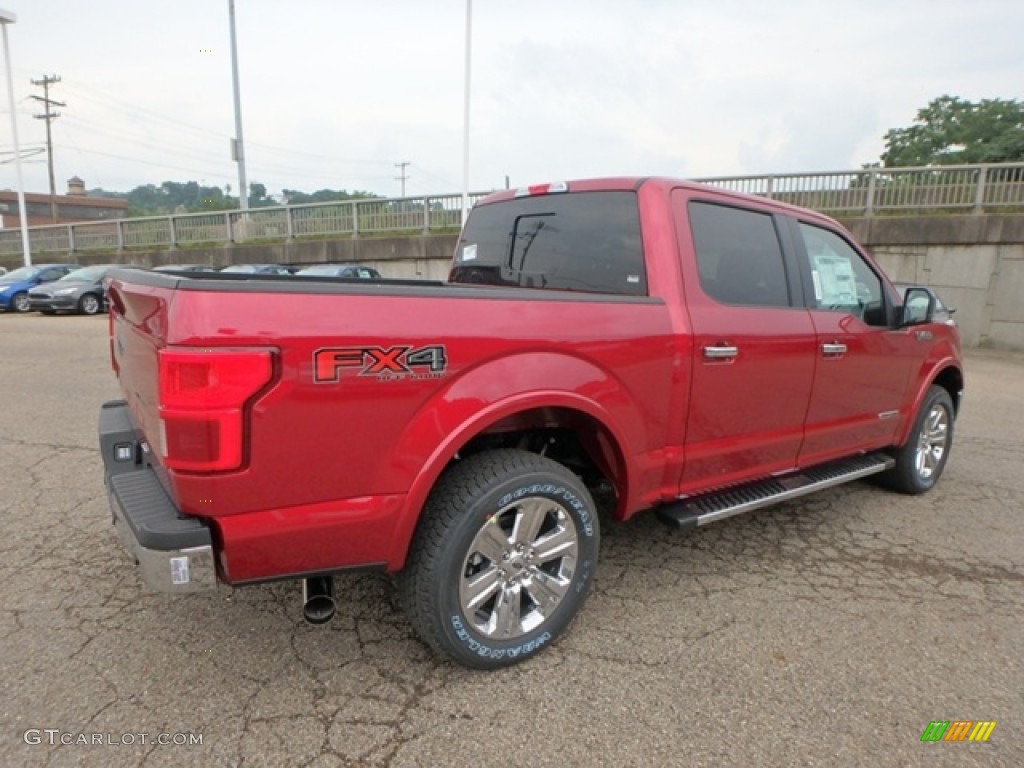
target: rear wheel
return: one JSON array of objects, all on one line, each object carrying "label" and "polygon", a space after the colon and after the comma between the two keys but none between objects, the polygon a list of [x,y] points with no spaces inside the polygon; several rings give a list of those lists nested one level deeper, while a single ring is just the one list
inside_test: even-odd
[{"label": "rear wheel", "polygon": [[936,484],[944,469],[951,448],[954,426],[954,410],[952,400],[948,392],[940,386],[932,386],[920,406],[908,441],[893,454],[896,461],[895,467],[881,476],[880,480],[890,488],[908,494],[919,494],[928,491]]},{"label": "rear wheel", "polygon": [[87,293],[80,298],[78,304],[78,309],[79,313],[89,315],[94,315],[99,312],[101,305],[99,297],[91,293]]},{"label": "rear wheel", "polygon": [[26,313],[30,311],[30,301],[27,292],[19,292],[12,297],[11,301],[11,305],[15,311],[22,313]]},{"label": "rear wheel", "polygon": [[434,649],[468,666],[484,669],[503,667],[531,657],[555,641],[567,628],[584,602],[596,569],[599,545],[599,532],[596,508],[584,484],[564,466],[544,457],[524,451],[502,449],[477,454],[457,463],[441,478],[427,502],[400,583],[403,605],[418,635]]}]

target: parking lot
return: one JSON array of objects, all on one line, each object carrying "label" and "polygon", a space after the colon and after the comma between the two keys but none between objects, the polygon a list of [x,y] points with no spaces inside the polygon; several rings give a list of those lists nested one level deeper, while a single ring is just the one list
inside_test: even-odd
[{"label": "parking lot", "polygon": [[[648,517],[605,531],[595,590],[569,635],[534,661],[496,673],[472,672],[433,658],[411,634],[386,575],[359,575],[338,580],[339,614],[326,628],[303,623],[297,582],[179,597],[145,594],[111,527],[94,435],[98,405],[119,395],[108,361],[105,317],[0,316],[0,520],[0,766],[182,766],[746,766],[1022,766],[1024,754],[1024,355],[978,350],[967,355],[967,396],[946,474],[936,491],[920,497],[897,496],[860,482],[682,535]],[[997,721],[988,743],[921,743],[922,731],[934,720]]]}]

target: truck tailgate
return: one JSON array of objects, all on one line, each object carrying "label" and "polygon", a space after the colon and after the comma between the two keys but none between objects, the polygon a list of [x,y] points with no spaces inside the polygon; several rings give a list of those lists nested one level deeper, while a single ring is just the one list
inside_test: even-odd
[{"label": "truck tailgate", "polygon": [[159,441],[159,374],[158,351],[166,345],[166,331],[169,306],[174,296],[173,289],[127,282],[115,276],[108,287],[111,357],[113,366],[136,429],[142,433],[139,437],[155,446]]}]

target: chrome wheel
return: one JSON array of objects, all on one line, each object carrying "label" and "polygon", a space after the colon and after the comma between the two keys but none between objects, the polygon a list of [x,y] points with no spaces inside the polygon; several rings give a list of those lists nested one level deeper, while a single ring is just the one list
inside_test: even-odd
[{"label": "chrome wheel", "polygon": [[12,300],[13,307],[17,312],[26,313],[30,311],[30,301],[27,293],[22,292],[15,295]]},{"label": "chrome wheel", "polygon": [[79,305],[80,310],[83,314],[92,315],[98,313],[100,306],[99,300],[94,294],[86,294],[81,299]]},{"label": "chrome wheel", "polygon": [[459,592],[460,605],[465,619],[482,635],[501,640],[514,639],[535,629],[554,613],[567,595],[576,567],[579,550],[579,537],[576,525],[567,509],[558,502],[546,497],[532,496],[509,504],[490,517],[473,539],[463,564]]},{"label": "chrome wheel", "polygon": [[946,408],[940,403],[934,403],[924,420],[918,439],[915,457],[915,469],[922,480],[929,480],[941,465],[949,443],[950,428],[950,415]]}]

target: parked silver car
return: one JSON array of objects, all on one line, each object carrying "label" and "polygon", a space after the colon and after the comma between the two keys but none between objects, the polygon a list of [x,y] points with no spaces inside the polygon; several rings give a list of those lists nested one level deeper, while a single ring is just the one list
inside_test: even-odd
[{"label": "parked silver car", "polygon": [[47,314],[54,314],[58,312],[74,312],[93,316],[106,308],[106,290],[103,280],[111,270],[119,268],[140,268],[129,265],[105,264],[85,267],[74,270],[55,281],[32,289],[28,292],[29,309]]},{"label": "parked silver car", "polygon": [[319,264],[304,268],[297,272],[297,276],[337,277],[355,279],[381,279],[381,275],[376,269],[360,265],[346,264]]}]

